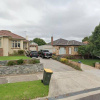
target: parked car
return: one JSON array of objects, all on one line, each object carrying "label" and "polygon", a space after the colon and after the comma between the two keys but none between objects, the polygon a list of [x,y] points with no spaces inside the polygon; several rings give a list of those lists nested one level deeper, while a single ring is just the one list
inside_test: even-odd
[{"label": "parked car", "polygon": [[34,57],[38,58],[38,52],[36,51],[30,51],[29,55],[31,58]]},{"label": "parked car", "polygon": [[52,57],[52,53],[49,52],[49,50],[40,50],[38,53],[40,57],[45,58],[51,58]]}]

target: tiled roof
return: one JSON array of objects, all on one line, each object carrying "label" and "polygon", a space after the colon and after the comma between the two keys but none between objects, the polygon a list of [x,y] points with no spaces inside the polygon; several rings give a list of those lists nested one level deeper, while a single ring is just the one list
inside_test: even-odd
[{"label": "tiled roof", "polygon": [[30,45],[38,45],[38,44],[34,42],[30,42]]},{"label": "tiled roof", "polygon": [[[73,45],[84,45],[84,43],[74,40],[69,40],[61,39],[62,38],[58,39],[54,41],[53,40],[53,45],[55,46],[59,45],[57,46],[60,46]],[[51,41],[50,43],[47,44],[50,45],[51,45]]]},{"label": "tiled roof", "polygon": [[87,41],[82,42],[85,44],[86,44],[90,43]]},{"label": "tiled roof", "polygon": [[15,39],[24,39],[27,40],[23,37],[18,35],[11,32],[7,30],[0,30],[0,36],[9,36]]}]

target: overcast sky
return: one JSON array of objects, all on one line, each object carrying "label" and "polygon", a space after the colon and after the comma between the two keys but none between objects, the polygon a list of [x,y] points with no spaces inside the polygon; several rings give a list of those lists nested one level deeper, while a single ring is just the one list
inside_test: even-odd
[{"label": "overcast sky", "polygon": [[52,34],[54,38],[54,39],[63,38],[69,40],[76,40],[80,41],[86,36],[87,36],[91,35],[96,25],[97,26],[99,24],[100,20],[100,0],[0,0],[0,30],[9,30],[15,33],[24,37],[27,35],[28,35],[30,41],[31,40],[36,37],[43,38],[46,42],[50,42],[51,38]]}]

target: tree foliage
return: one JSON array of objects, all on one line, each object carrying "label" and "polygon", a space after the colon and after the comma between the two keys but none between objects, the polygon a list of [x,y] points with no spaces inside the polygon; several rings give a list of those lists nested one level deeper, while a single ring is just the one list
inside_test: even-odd
[{"label": "tree foliage", "polygon": [[82,55],[82,56],[86,55],[90,56],[89,55],[93,56],[97,56],[100,57],[100,23],[99,25],[95,27],[94,31],[93,31],[91,36],[88,37],[90,38],[86,37],[81,41],[87,41],[90,43],[88,45],[80,46],[78,52],[78,53]]},{"label": "tree foliage", "polygon": [[45,45],[47,43],[42,39],[38,38],[34,38],[36,39],[33,39],[33,42],[37,43],[40,47],[40,45]]},{"label": "tree foliage", "polygon": [[84,37],[84,40],[83,38],[82,42],[87,41],[89,41],[89,37]]},{"label": "tree foliage", "polygon": [[92,45],[93,49],[93,54],[96,56],[100,56],[100,23],[97,27],[96,25],[94,32],[92,32],[91,40],[90,41]]},{"label": "tree foliage", "polygon": [[78,54],[79,52],[80,56],[81,54],[84,59],[84,55],[86,54],[86,46],[84,44],[82,47],[81,45],[78,49]]}]

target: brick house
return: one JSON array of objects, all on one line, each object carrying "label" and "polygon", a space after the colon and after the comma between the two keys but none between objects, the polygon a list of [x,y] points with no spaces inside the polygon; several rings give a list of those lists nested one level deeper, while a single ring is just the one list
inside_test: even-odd
[{"label": "brick house", "polygon": [[55,48],[55,52],[52,53],[55,53],[57,55],[79,55],[78,52],[78,47],[82,45],[86,45],[84,43],[74,40],[69,40],[61,39],[61,38],[54,41],[53,42],[53,37],[51,37],[51,42],[46,45],[50,45],[54,48],[53,49]]},{"label": "brick house", "polygon": [[11,32],[7,30],[1,30],[0,33],[0,56],[9,56],[9,54],[11,54],[15,51],[27,49],[26,50],[30,49],[29,48],[29,41],[25,39],[25,38]]}]

